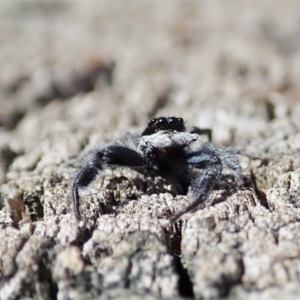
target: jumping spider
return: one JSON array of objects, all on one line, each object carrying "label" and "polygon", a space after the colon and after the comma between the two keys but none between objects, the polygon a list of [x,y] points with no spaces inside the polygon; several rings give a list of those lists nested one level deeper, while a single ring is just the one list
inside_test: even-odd
[{"label": "jumping spider", "polygon": [[[120,145],[116,142],[105,146],[96,152],[76,176],[72,186],[72,197],[76,218],[81,219],[79,208],[79,189],[87,187],[103,169],[112,164],[121,166],[134,167],[146,166],[155,167],[167,174],[171,174],[175,176],[185,192],[190,188],[189,195],[191,202],[185,209],[171,217],[171,222],[175,222],[184,214],[192,210],[205,200],[214,185],[221,175],[224,165],[234,171],[237,180],[239,184],[242,182],[242,170],[238,160],[235,156],[238,152],[231,149],[218,146],[211,143],[211,130],[193,127],[188,130],[185,126],[182,118],[172,117],[159,117],[151,120],[139,138],[135,138],[133,143],[134,147]],[[197,150],[192,150],[190,145],[198,140],[201,135],[208,135],[209,142],[203,143]]]}]

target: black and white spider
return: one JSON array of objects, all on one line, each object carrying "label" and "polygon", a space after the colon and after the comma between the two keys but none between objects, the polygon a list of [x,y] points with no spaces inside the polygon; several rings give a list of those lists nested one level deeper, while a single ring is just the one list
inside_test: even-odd
[{"label": "black and white spider", "polygon": [[[189,196],[192,202],[185,209],[172,217],[170,221],[174,222],[179,219],[182,215],[190,211],[204,201],[221,174],[224,166],[229,168],[234,171],[237,180],[239,184],[242,182],[242,170],[238,160],[234,154],[239,152],[232,151],[232,149],[221,147],[211,143],[211,130],[194,127],[187,130],[185,126],[182,118],[172,117],[159,117],[151,120],[139,138],[135,138],[135,143],[131,143],[136,147],[120,145],[116,142],[108,145],[98,150],[88,161],[75,177],[72,187],[72,198],[76,217],[79,221],[82,218],[79,210],[79,190],[88,186],[104,168],[112,164],[117,165],[131,167],[149,166],[157,168],[165,173],[172,173],[185,191],[189,191]],[[207,135],[210,142],[203,143],[196,149],[192,149],[191,144],[199,140],[200,135]],[[201,169],[203,172],[196,172]]]}]

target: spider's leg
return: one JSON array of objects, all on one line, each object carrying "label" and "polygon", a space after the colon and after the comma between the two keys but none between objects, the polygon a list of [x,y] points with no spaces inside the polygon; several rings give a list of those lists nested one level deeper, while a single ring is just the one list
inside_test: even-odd
[{"label": "spider's leg", "polygon": [[256,156],[252,154],[248,153],[245,151],[244,150],[232,147],[226,147],[226,150],[231,153],[231,154],[244,156],[250,159],[255,160],[261,160],[262,162],[267,161],[269,160],[265,157],[262,157]]},{"label": "spider's leg", "polygon": [[81,218],[79,207],[79,189],[82,188],[87,187],[106,166],[110,164],[114,164],[123,166],[136,167],[145,165],[145,161],[139,153],[131,149],[122,146],[114,145],[110,145],[98,151],[90,158],[86,164],[76,176],[73,183],[72,188],[72,198],[75,214],[77,219],[80,220]]},{"label": "spider's leg", "polygon": [[222,164],[221,160],[219,156],[213,152],[210,152],[208,148],[206,151],[199,151],[188,154],[187,159],[187,163],[192,166],[199,168],[204,169],[203,175],[199,177],[194,179],[191,183],[191,188],[190,190],[192,199],[192,203],[183,210],[172,217],[171,216],[170,222],[173,223],[178,220],[181,216],[190,211],[199,205],[206,197],[209,193],[213,186],[216,181],[221,174],[222,170]]},{"label": "spider's leg", "polygon": [[188,129],[189,133],[201,135],[206,135],[208,138],[209,142],[213,141],[212,140],[212,130],[207,128],[199,128],[195,126],[192,127]]},{"label": "spider's leg", "polygon": [[235,152],[231,150],[234,148],[226,148],[217,146],[213,144],[207,144],[207,145],[211,150],[212,151],[218,155],[224,165],[234,171],[234,172],[238,185],[242,185],[243,181],[243,176],[242,169],[240,165],[239,160],[234,156]]}]

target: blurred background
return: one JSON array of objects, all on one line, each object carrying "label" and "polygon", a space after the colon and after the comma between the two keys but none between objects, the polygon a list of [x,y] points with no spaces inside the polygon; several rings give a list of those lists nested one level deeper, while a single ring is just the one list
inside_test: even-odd
[{"label": "blurred background", "polygon": [[[4,180],[5,172],[15,156],[31,151],[40,140],[71,131],[79,144],[94,146],[105,138],[113,139],[132,129],[139,132],[150,118],[161,115],[184,117],[188,125],[213,128],[213,141],[223,144],[245,145],[250,138],[262,134],[267,125],[275,119],[286,118],[297,119],[300,112],[299,98],[300,54],[300,2],[278,2],[192,1],[188,2],[174,1],[153,2],[123,1],[52,1],[48,2],[24,1],[11,2],[2,0],[0,7],[0,156],[1,165],[0,182]],[[77,155],[80,149],[76,148],[72,155]]]}]

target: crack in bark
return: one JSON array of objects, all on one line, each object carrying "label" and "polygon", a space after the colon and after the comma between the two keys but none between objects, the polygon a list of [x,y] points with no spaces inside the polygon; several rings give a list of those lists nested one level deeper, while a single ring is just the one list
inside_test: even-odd
[{"label": "crack in bark", "polygon": [[258,188],[256,181],[255,175],[251,169],[251,176],[250,176],[253,183],[255,193],[261,205],[265,207],[266,209],[270,210],[270,208],[267,199],[266,195],[263,191]]},{"label": "crack in bark", "polygon": [[182,230],[182,221],[179,221],[174,225],[175,231],[171,233],[166,231],[166,235],[169,239],[168,246],[169,247],[168,251],[173,257],[175,268],[175,270],[179,278],[178,281],[178,292],[180,296],[187,298],[193,298],[195,297],[193,289],[193,284],[187,269],[183,265],[181,259],[181,249],[182,233],[181,228]]}]

